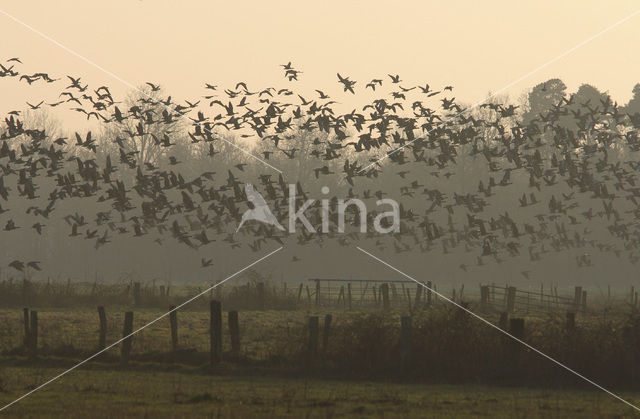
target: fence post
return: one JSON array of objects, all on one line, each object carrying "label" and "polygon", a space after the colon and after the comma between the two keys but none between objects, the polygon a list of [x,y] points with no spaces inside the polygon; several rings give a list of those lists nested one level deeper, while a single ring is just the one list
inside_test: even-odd
[{"label": "fence post", "polygon": [[222,361],[222,309],[221,302],[216,300],[211,300],[210,303],[210,366],[213,367]]},{"label": "fence post", "polygon": [[31,302],[27,301],[28,299],[28,288],[27,279],[25,278],[23,278],[22,285],[22,301],[24,304],[28,304]]},{"label": "fence post", "polygon": [[511,335],[521,340],[524,336],[524,319],[522,318],[511,318],[509,323],[510,325],[509,331]]},{"label": "fence post", "polygon": [[38,336],[38,312],[33,310],[30,313],[30,324],[29,337],[30,355],[33,359],[37,356]]},{"label": "fence post", "polygon": [[415,299],[414,307],[417,309],[419,309],[423,291],[423,285],[421,284],[417,284]]},{"label": "fence post", "polygon": [[506,312],[501,312],[500,315],[499,322],[499,326],[501,329],[506,331],[507,330],[508,322],[508,313]]},{"label": "fence post", "polygon": [[566,313],[566,329],[569,330],[574,330],[575,328],[575,312],[572,312],[570,311]]},{"label": "fence post", "polygon": [[308,350],[308,356],[309,360],[314,360],[316,357],[318,349],[319,327],[319,318],[316,316],[310,316],[308,320],[309,331]]},{"label": "fence post", "polygon": [[404,372],[408,366],[410,360],[411,344],[411,335],[412,321],[410,316],[401,316],[401,340],[400,345],[401,352],[400,354],[401,368]]},{"label": "fence post", "polygon": [[258,297],[258,301],[259,309],[261,310],[265,310],[265,284],[262,282],[258,282],[256,285]]},{"label": "fence post", "polygon": [[582,293],[581,304],[581,308],[584,313],[586,310],[587,290],[583,290]]},{"label": "fence post", "polygon": [[303,289],[303,287],[304,287],[302,283],[301,283],[299,287],[298,293],[298,297],[297,299],[298,303],[300,302]]},{"label": "fence post", "polygon": [[348,307],[349,310],[353,309],[352,308],[352,296],[351,287],[351,283],[348,283],[347,286]]},{"label": "fence post", "polygon": [[515,309],[516,289],[515,287],[508,287],[507,290],[507,312],[509,313],[513,313]]},{"label": "fence post", "polygon": [[[524,330],[525,325],[524,318],[511,318],[509,324],[509,334],[513,337],[522,340],[524,336]],[[520,352],[522,346],[519,342],[509,339],[510,352],[513,357],[517,357]]]},{"label": "fence post", "polygon": [[431,281],[427,281],[427,306],[430,307],[431,307],[432,303],[432,283]]},{"label": "fence post", "polygon": [[139,307],[141,304],[141,286],[140,282],[136,282],[132,285],[134,285],[133,289],[134,305],[135,307]]},{"label": "fence post", "polygon": [[240,352],[240,343],[239,326],[238,311],[228,311],[228,324],[230,335],[232,353],[234,357],[238,357]]},{"label": "fence post", "polygon": [[383,309],[387,312],[390,308],[389,289],[388,283],[385,283],[380,286],[380,292],[382,296],[383,305]]},{"label": "fence post", "polygon": [[581,306],[582,292],[582,287],[580,286],[576,286],[574,290],[574,310],[577,311],[579,310]]},{"label": "fence post", "polygon": [[178,349],[178,322],[177,311],[173,305],[169,307],[170,311],[169,317],[170,323],[170,329],[172,346],[172,350],[175,351]]},{"label": "fence post", "polygon": [[24,337],[23,341],[25,346],[28,347],[29,345],[29,338],[30,334],[29,327],[30,329],[29,309],[27,308],[23,308],[23,312],[24,332]]},{"label": "fence post", "polygon": [[316,299],[315,303],[317,308],[320,304],[320,293],[321,289],[320,285],[320,281],[316,279]]},{"label": "fence post", "polygon": [[485,310],[488,306],[489,292],[489,287],[485,285],[485,286],[480,285],[480,290],[481,298],[480,305],[481,309]]},{"label": "fence post", "polygon": [[345,290],[344,285],[341,285],[338,297],[337,305],[339,306],[340,305],[340,301],[342,301],[342,305],[343,309],[345,308],[346,304],[345,294]]},{"label": "fence post", "polygon": [[98,349],[103,350],[106,346],[107,321],[106,316],[105,308],[102,306],[98,306],[97,309],[99,317],[99,340]]},{"label": "fence post", "polygon": [[121,350],[121,360],[122,364],[126,364],[128,362],[131,350],[132,344],[132,336],[128,336],[133,332],[133,311],[129,311],[125,313],[123,332],[123,338],[125,338],[122,343]]},{"label": "fence post", "polygon": [[323,352],[326,353],[328,346],[328,344],[330,332],[332,320],[332,315],[330,314],[326,314],[324,319],[323,334]]}]

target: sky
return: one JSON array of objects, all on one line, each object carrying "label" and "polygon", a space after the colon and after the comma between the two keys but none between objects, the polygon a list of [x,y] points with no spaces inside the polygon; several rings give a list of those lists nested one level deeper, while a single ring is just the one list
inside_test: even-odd
[{"label": "sky", "polygon": [[[239,81],[246,81],[250,87],[293,87],[312,96],[317,88],[334,95],[343,106],[356,106],[356,98],[340,91],[336,75],[337,71],[358,81],[360,90],[372,78],[398,73],[407,85],[428,83],[436,88],[453,84],[458,99],[470,103],[482,100],[490,92],[495,92],[635,11],[638,2],[538,1],[529,3],[506,1],[444,1],[391,3],[371,1],[271,2],[145,1],[74,2],[60,1],[0,2],[0,9],[136,87],[148,80],[161,84],[168,93],[180,98],[194,98],[203,95],[205,82],[232,88]],[[511,87],[507,92],[515,98],[536,84],[558,76],[574,91],[582,83],[590,83],[609,93],[621,104],[629,100],[633,85],[639,81],[640,56],[634,52],[640,36],[638,15]],[[4,15],[0,13],[0,58],[19,56],[24,63],[23,71],[47,71],[53,76],[80,75],[93,86],[108,84],[115,94],[123,94],[129,89],[126,85]],[[0,88],[2,112],[42,95],[42,85],[31,89],[4,83]],[[291,83],[284,79],[281,65],[290,61],[303,72],[298,82]]]},{"label": "sky", "polygon": [[[640,14],[518,82],[512,83],[636,11],[638,2],[541,1],[531,2],[495,1],[426,1],[397,3],[373,1],[270,2],[150,1],[46,1],[12,2],[0,0],[0,60],[19,56],[24,63],[20,70],[27,73],[46,71],[53,77],[80,76],[94,88],[107,84],[116,98],[122,98],[132,86],[149,81],[163,85],[164,91],[178,99],[195,99],[205,94],[204,83],[233,88],[238,81],[245,81],[251,90],[288,87],[311,97],[316,89],[324,90],[343,106],[352,108],[370,99],[362,90],[369,80],[398,73],[406,86],[429,83],[436,89],[453,84],[456,100],[473,104],[513,83],[506,93],[515,99],[539,83],[558,76],[573,92],[584,82],[609,92],[618,103],[627,103],[634,85],[640,81],[640,54],[636,53],[640,38]],[[24,101],[55,100],[60,88],[13,81],[0,82],[0,113],[27,107]],[[350,271],[331,272],[331,254],[315,257],[318,273],[356,277],[372,275],[381,267],[355,263]],[[342,92],[335,73],[357,80],[357,96]],[[280,65],[290,62],[303,72],[297,82],[288,82]],[[600,266],[595,278],[617,263],[613,260]],[[310,268],[303,274],[312,276],[316,273]],[[513,274],[518,275],[518,266],[512,266]],[[18,23],[5,13],[31,27]]]}]

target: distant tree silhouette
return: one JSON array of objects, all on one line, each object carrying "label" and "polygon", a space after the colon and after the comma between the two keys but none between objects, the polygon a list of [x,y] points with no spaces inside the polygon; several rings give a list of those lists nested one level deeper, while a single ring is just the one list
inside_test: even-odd
[{"label": "distant tree silhouette", "polygon": [[[168,137],[171,144],[176,144],[184,140],[186,133],[186,127],[183,119],[174,115],[169,123],[165,117],[167,113],[167,107],[157,101],[167,102],[171,97],[165,98],[165,94],[162,89],[154,90],[145,85],[130,92],[120,111],[128,117],[121,122],[106,124],[103,135],[107,141],[113,143],[118,138],[122,139],[126,145],[126,151],[135,153],[135,159],[138,167],[144,168],[145,164],[157,164],[159,159],[169,148],[161,143]],[[170,104],[169,107],[175,107],[175,104]],[[101,147],[108,147],[105,143]]]},{"label": "distant tree silhouette", "polygon": [[635,127],[640,127],[640,82],[634,86],[633,91],[633,96],[623,109],[629,116],[632,122]]},{"label": "distant tree silhouette", "polygon": [[558,105],[565,96],[567,87],[560,79],[555,78],[539,84],[534,87],[529,94],[529,108],[523,115],[523,123],[528,124],[533,120],[537,118],[542,114],[549,112],[553,107]]}]

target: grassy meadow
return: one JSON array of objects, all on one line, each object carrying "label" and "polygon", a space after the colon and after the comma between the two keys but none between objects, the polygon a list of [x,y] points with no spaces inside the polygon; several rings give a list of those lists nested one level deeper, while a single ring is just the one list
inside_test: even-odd
[{"label": "grassy meadow", "polygon": [[[6,414],[12,417],[64,417],[125,418],[130,417],[223,418],[336,418],[340,417],[417,418],[427,417],[556,418],[614,418],[635,417],[629,407],[600,391],[559,388],[546,389],[494,387],[471,385],[460,386],[338,381],[313,379],[236,376],[213,376],[186,369],[170,371],[150,365],[140,366],[132,370],[113,370],[97,364],[87,369],[75,371],[8,408]],[[2,391],[0,395],[0,403],[4,404],[16,398],[43,380],[60,372],[62,368],[40,367],[12,367],[1,368]],[[640,393],[622,393],[630,400],[640,402]]]}]

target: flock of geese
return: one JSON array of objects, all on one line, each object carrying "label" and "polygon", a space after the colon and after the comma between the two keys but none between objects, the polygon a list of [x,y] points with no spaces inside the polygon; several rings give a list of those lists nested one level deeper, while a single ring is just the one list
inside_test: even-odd
[{"label": "flock of geese", "polygon": [[[338,103],[320,89],[311,96],[285,88],[250,89],[244,81],[224,90],[205,83],[206,95],[195,101],[175,102],[171,96],[154,99],[143,94],[136,105],[126,106],[114,99],[108,86],[90,87],[78,77],[51,78],[47,72],[24,73],[19,57],[0,62],[0,84],[3,78],[31,85],[57,83],[63,88],[57,98],[26,104],[31,111],[47,107],[65,107],[99,123],[136,129],[120,130],[125,138],[95,138],[91,132],[75,133],[75,138],[52,138],[40,127],[26,126],[20,109],[8,112],[0,129],[0,222],[7,236],[31,228],[35,234],[46,234],[47,220],[56,215],[59,202],[70,200],[78,210],[71,214],[58,214],[69,226],[69,238],[90,241],[96,250],[110,243],[115,235],[137,239],[148,236],[161,245],[168,237],[190,248],[200,249],[215,241],[256,251],[269,244],[282,245],[294,239],[297,245],[322,244],[330,240],[345,246],[367,239],[381,251],[468,253],[470,262],[459,265],[464,270],[518,256],[537,263],[546,253],[570,252],[579,267],[593,266],[590,253],[601,250],[638,263],[640,188],[637,184],[640,120],[609,99],[581,104],[572,94],[525,123],[514,105],[486,103],[475,113],[456,101],[450,85],[436,90],[429,85],[407,86],[400,76],[391,74],[361,84],[338,72],[337,81],[345,94],[355,94],[363,88],[381,96],[357,110],[340,114],[332,105]],[[330,233],[311,233],[303,228],[292,234],[266,224],[248,223],[236,234],[247,204],[244,183],[253,182],[279,221],[288,216],[289,183],[295,184],[299,205],[310,197],[306,184],[273,171],[257,159],[229,162],[219,153],[227,132],[257,139],[263,160],[301,159],[324,184],[344,184],[349,196],[374,201],[390,195],[401,197],[399,234],[357,233],[360,220],[356,210],[348,212],[349,233],[336,234],[337,218],[332,216]],[[196,176],[186,176],[186,164],[171,154],[180,133],[168,129],[158,136],[154,127],[173,127],[178,119],[187,122],[189,143],[207,146],[212,167]],[[163,152],[159,162],[140,162],[132,140],[148,135]],[[477,187],[463,195],[445,185],[465,176],[468,157],[476,164]],[[15,270],[41,269],[38,261],[13,261],[8,265]],[[295,82],[302,73],[290,63],[282,65],[287,82]],[[33,222],[16,226],[12,213],[22,208]],[[116,152],[97,158],[104,141],[112,141]],[[311,134],[305,155],[297,145],[300,133]],[[307,214],[311,224],[319,226],[322,222],[319,211]],[[251,165],[259,176],[246,180],[246,165]],[[149,92],[160,93],[161,86],[148,82]],[[202,258],[202,267],[213,266],[213,259]],[[393,190],[372,190],[387,182]],[[500,210],[509,201],[517,211]],[[378,213],[374,209],[366,215],[370,223]],[[2,209],[3,202],[12,202],[11,209]],[[606,235],[593,234],[600,225]],[[337,197],[331,197],[329,205],[336,206]],[[88,213],[96,204],[101,210]]]}]

